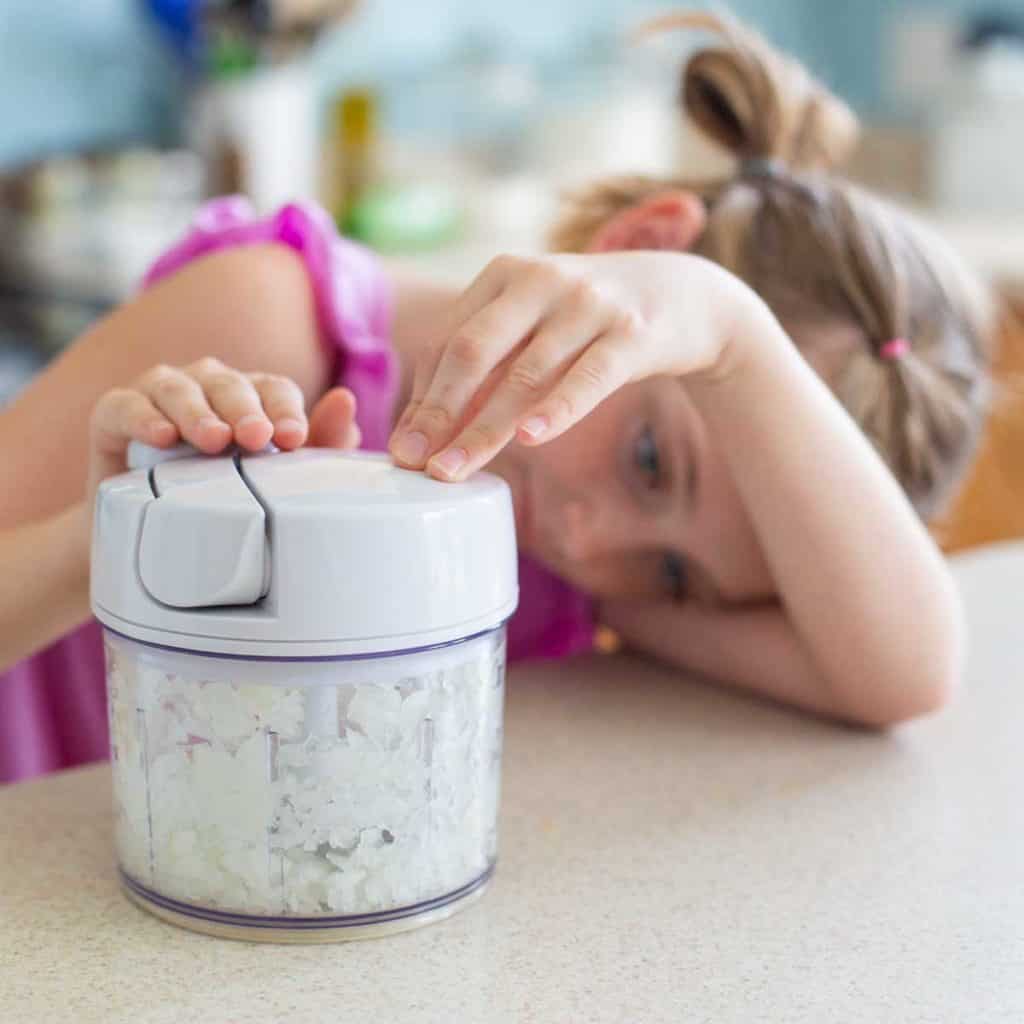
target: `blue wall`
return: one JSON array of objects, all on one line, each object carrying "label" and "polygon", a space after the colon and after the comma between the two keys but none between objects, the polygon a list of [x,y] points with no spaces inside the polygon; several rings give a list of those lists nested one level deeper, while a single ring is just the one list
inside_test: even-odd
[{"label": "blue wall", "polygon": [[[8,165],[45,153],[94,143],[173,139],[183,88],[181,76],[145,11],[143,0],[0,0],[0,165]],[[553,63],[647,14],[667,6],[648,0],[467,0],[365,0],[356,21],[323,42],[315,59],[326,91],[339,82],[385,76],[399,78],[442,63],[469,39],[492,41],[509,52]],[[805,16],[815,0],[736,0],[734,10],[765,27],[781,45],[810,56],[817,27]]]},{"label": "blue wall", "polygon": [[[0,164],[10,164],[41,153],[98,142],[172,139],[183,90],[180,74],[143,11],[143,0],[0,0]],[[342,81],[378,76],[399,77],[442,63],[469,38],[493,41],[509,52],[555,63],[652,11],[686,4],[645,0],[366,0],[357,21],[323,42],[316,59],[325,90]],[[734,12],[756,24],[779,45],[799,55],[819,75],[862,111],[875,112],[885,107],[880,80],[881,43],[888,20],[896,10],[921,7],[959,13],[999,7],[1024,12],[1024,0],[848,0],[732,0]]]},{"label": "blue wall", "polygon": [[821,8],[828,2],[827,15],[823,9],[818,18],[823,21],[829,79],[849,102],[862,111],[888,113],[889,101],[884,94],[881,67],[885,34],[888,28],[901,13],[911,11],[937,12],[963,21],[975,15],[997,12],[1024,18],[1024,0],[877,0],[822,0]]},{"label": "blue wall", "polygon": [[98,142],[168,138],[175,129],[179,90],[175,67],[136,3],[129,0],[0,0],[0,162],[9,163],[39,154]]},{"label": "blue wall", "polygon": [[[356,22],[340,31],[323,46],[320,56],[326,72],[359,74],[380,71],[399,74],[412,64],[439,63],[466,38],[498,41],[509,54],[552,60],[574,53],[600,35],[608,35],[629,26],[648,15],[675,7],[711,5],[703,0],[656,2],[652,0],[521,0],[517,3],[506,0],[437,0],[413,6],[406,0],[367,0]],[[738,14],[764,27],[784,47],[807,51],[817,27],[804,15],[815,7],[816,0],[735,0],[729,6]]]}]

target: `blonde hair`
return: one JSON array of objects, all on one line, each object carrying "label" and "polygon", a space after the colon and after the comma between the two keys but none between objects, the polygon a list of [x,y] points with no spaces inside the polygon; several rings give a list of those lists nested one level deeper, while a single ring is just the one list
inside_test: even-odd
[{"label": "blonde hair", "polygon": [[[717,33],[723,43],[694,53],[683,69],[680,99],[684,111],[700,129],[738,158],[738,172],[725,180],[691,181],[628,177],[598,183],[576,194],[550,236],[554,249],[584,251],[599,228],[618,212],[668,189],[684,188],[700,194],[708,211],[707,227],[693,250],[725,266],[758,292],[785,325],[809,328],[801,332],[803,354],[816,363],[815,326],[822,340],[836,324],[855,327],[843,335],[843,351],[827,353],[833,366],[825,376],[834,393],[876,447],[923,517],[933,516],[952,494],[977,446],[987,407],[988,339],[993,329],[992,298],[947,248],[907,214],[829,173],[850,151],[858,134],[854,114],[795,62],[779,54],[757,34],[728,16],[683,12],[662,17],[647,25],[650,32],[678,26]],[[882,356],[887,341],[907,338],[910,350],[894,359]]]}]

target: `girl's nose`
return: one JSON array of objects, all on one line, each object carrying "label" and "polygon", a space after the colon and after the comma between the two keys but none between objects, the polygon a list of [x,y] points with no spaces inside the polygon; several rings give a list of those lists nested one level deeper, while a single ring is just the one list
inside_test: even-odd
[{"label": "girl's nose", "polygon": [[584,561],[617,553],[640,547],[656,547],[661,541],[660,527],[655,520],[631,515],[628,509],[609,501],[592,500],[589,496],[575,496],[566,499],[560,508],[560,515],[553,521],[561,525],[561,535],[555,539],[563,557],[572,560]]},{"label": "girl's nose", "polygon": [[593,506],[588,502],[581,500],[572,500],[566,502],[562,509],[562,532],[559,540],[564,556],[570,560],[582,561],[594,556],[598,551],[601,544],[600,529],[595,516]]}]

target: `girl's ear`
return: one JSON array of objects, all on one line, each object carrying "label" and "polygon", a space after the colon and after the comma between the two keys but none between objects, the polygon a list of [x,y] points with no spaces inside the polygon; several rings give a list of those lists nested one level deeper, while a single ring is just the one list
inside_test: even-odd
[{"label": "girl's ear", "polygon": [[703,201],[693,191],[673,190],[655,194],[617,213],[597,229],[587,247],[588,252],[604,252],[622,250],[689,250],[704,232],[707,216]]}]

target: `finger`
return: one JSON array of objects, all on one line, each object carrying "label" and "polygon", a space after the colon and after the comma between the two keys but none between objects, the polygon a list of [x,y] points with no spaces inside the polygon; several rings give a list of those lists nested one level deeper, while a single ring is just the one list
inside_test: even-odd
[{"label": "finger", "polygon": [[[470,405],[471,413],[460,427],[458,444],[452,442],[451,447],[461,449],[466,457],[467,473],[479,468],[496,455],[512,438],[525,414],[542,400],[565,374],[588,345],[606,333],[609,323],[616,323],[621,314],[607,307],[589,286],[581,282],[569,298],[545,321],[533,339],[512,359],[508,360],[489,388],[490,396],[483,402],[479,401],[480,391]],[[458,457],[452,453],[440,461],[439,475],[449,476],[458,465]]]},{"label": "finger", "polygon": [[615,322],[616,312],[605,308],[588,287],[582,286],[570,301],[560,304],[559,308],[542,326],[536,335],[515,358],[505,364],[485,402],[473,401],[467,421],[472,417],[474,441],[468,448],[469,461],[478,467],[497,454],[499,448],[486,448],[487,439],[503,446],[511,439],[524,415],[547,395],[556,381],[561,379],[587,346],[605,333],[609,323]]},{"label": "finger", "polygon": [[465,421],[460,427],[457,438],[428,462],[427,470],[430,474],[446,480],[460,479],[484,465],[512,440],[515,432],[516,420],[492,408],[492,399],[507,382],[507,376],[511,360],[507,360],[494,371],[471,401]]},{"label": "finger", "polygon": [[182,438],[201,451],[211,455],[221,451],[231,442],[233,428],[214,412],[198,381],[183,370],[165,366],[159,366],[145,374],[138,382],[137,389],[146,395],[154,405],[178,430]]},{"label": "finger", "polygon": [[[504,377],[511,359],[507,359],[499,363],[474,395],[466,409],[462,425],[475,417],[486,404]],[[393,436],[397,436],[398,428],[397,428]],[[409,409],[413,409],[414,405],[410,404]],[[426,448],[426,442],[424,442],[424,452]],[[403,461],[396,458],[397,463]]]},{"label": "finger", "polygon": [[452,335],[460,325],[495,299],[513,278],[521,274],[534,262],[509,255],[500,255],[489,262],[451,306],[443,321],[439,335],[441,339],[446,339]]},{"label": "finger", "polygon": [[310,415],[309,442],[312,446],[345,449],[357,449],[361,441],[361,432],[355,420],[356,404],[355,396],[347,388],[335,388],[325,394],[315,405]]},{"label": "finger", "polygon": [[220,418],[228,423],[238,444],[252,451],[259,451],[268,444],[274,432],[274,428],[265,411],[256,387],[248,375],[226,366],[216,359],[207,357],[185,369],[201,386],[211,406]]},{"label": "finger", "polygon": [[423,456],[405,446],[399,451],[398,441],[407,431],[408,423],[416,413],[436,370],[445,342],[459,325],[498,295],[511,271],[511,260],[506,257],[498,257],[489,263],[458,298],[444,317],[436,339],[418,353],[415,368],[412,392],[406,407],[393,428],[388,447],[397,461],[404,462],[403,455],[406,451],[421,465]]},{"label": "finger", "polygon": [[304,397],[296,382],[287,377],[265,374],[252,374],[250,379],[258,395],[264,413],[272,424],[274,442],[280,449],[289,450],[299,447],[306,441],[309,428],[304,406]]},{"label": "finger", "polygon": [[[412,398],[392,436],[389,447],[398,462],[419,469],[433,451],[452,434],[475,390],[501,360],[528,335],[570,279],[551,262],[504,256],[494,259],[455,304],[441,335],[418,365]],[[449,383],[455,392],[446,395]]]},{"label": "finger", "polygon": [[165,449],[178,441],[178,431],[172,422],[166,418],[147,396],[138,391],[129,389],[115,389],[106,393],[96,405],[91,422],[94,445],[104,452],[123,452],[132,440]]},{"label": "finger", "polygon": [[519,425],[517,436],[524,444],[538,444],[552,440],[581,420],[602,401],[630,380],[630,362],[626,352],[634,340],[631,334],[610,333],[604,335],[587,348],[562,377],[555,384],[547,396],[525,414]]},{"label": "finger", "polygon": [[[525,414],[519,426],[519,435],[527,443],[540,443],[552,439],[580,420],[600,402],[630,379],[622,341],[613,335],[602,335],[580,355],[544,398]],[[428,472],[437,478],[452,481],[461,480],[482,467],[509,442],[516,432],[516,425],[505,415],[487,408],[461,431],[457,437],[428,463]]]},{"label": "finger", "polygon": [[427,442],[424,436],[409,437],[408,425],[418,413],[422,399],[436,370],[442,351],[442,345],[438,343],[424,349],[417,358],[415,369],[411,396],[405,410],[393,429],[388,445],[389,451],[399,464],[419,468],[427,456]]},{"label": "finger", "polygon": [[473,397],[497,365],[527,341],[556,299],[556,285],[546,286],[537,281],[510,287],[462,324],[444,347],[428,389],[405,428],[406,438],[425,437],[426,443],[417,438],[418,446],[425,449],[428,456],[446,444],[457,430]]},{"label": "finger", "polygon": [[132,440],[158,448],[168,448],[179,440],[178,430],[156,407],[148,397],[138,391],[126,389],[116,389],[106,393],[96,405],[90,423],[97,479],[101,479],[124,470],[127,446]]}]

